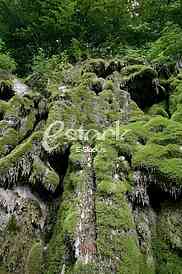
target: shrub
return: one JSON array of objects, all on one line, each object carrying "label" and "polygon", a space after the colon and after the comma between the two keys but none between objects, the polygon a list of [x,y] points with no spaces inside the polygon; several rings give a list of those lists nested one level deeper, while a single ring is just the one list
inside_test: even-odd
[{"label": "shrub", "polygon": [[163,30],[160,38],[153,43],[152,42],[151,47],[148,54],[149,58],[155,62],[160,63],[172,63],[180,59],[182,55],[182,29],[177,25],[172,24],[168,24]]},{"label": "shrub", "polygon": [[14,60],[7,51],[5,54],[5,51],[4,44],[1,39],[0,42],[0,70],[6,70],[10,72],[15,71],[16,67],[16,64]]}]

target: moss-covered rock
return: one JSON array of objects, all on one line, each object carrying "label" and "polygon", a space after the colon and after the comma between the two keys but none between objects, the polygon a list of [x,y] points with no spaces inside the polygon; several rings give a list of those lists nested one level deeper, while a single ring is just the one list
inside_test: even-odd
[{"label": "moss-covered rock", "polygon": [[177,122],[178,122],[182,123],[182,112],[181,107],[182,109],[182,103],[181,105],[179,104],[178,103],[177,109],[173,114],[171,118],[173,120]]},{"label": "moss-covered rock", "polygon": [[41,242],[37,242],[33,244],[30,250],[28,255],[26,264],[25,269],[25,273],[28,274],[40,274],[41,272],[43,260],[43,247]]},{"label": "moss-covered rock", "polygon": [[98,77],[102,77],[105,76],[105,61],[102,59],[89,59],[91,60],[87,60],[83,66],[83,71],[86,72],[90,72],[95,73]]},{"label": "moss-covered rock", "polygon": [[38,133],[35,133],[29,138],[21,144],[14,149],[11,153],[4,157],[0,159],[0,176],[1,186],[2,186],[6,187],[15,185],[23,178],[26,180],[30,174],[31,169],[32,165],[33,159],[35,155],[39,155],[41,150],[39,146],[40,146],[40,142],[42,137],[42,133],[40,132],[36,132]]},{"label": "moss-covered rock", "polygon": [[[56,72],[56,78],[51,74],[50,82],[38,89],[38,82],[35,90],[25,95],[14,95],[6,101],[0,100],[0,186],[4,188],[0,192],[0,213],[2,217],[0,221],[0,273],[38,274],[83,273],[115,274],[124,273],[134,274],[181,273],[181,228],[180,217],[181,203],[176,201],[181,197],[182,183],[182,152],[181,97],[181,76],[177,75],[172,79],[158,79],[161,75],[153,67],[138,59],[129,60],[106,61],[101,59],[90,59],[75,66],[68,65],[67,70]],[[37,198],[33,199],[29,192],[28,196],[19,197],[20,193],[14,186],[29,185]],[[39,203],[39,199],[43,199],[46,205]],[[14,191],[13,197],[9,194]]]},{"label": "moss-covered rock", "polygon": [[157,239],[153,239],[153,244],[157,263],[157,267],[156,271],[161,274],[166,273],[181,273],[182,266],[181,263],[181,246],[182,248],[181,241],[181,203],[174,203],[166,202],[162,204],[161,212],[160,210],[158,221],[159,220],[157,227]]},{"label": "moss-covered rock", "polygon": [[[124,159],[119,157],[116,144],[113,137],[113,144],[109,139],[104,141],[104,142],[97,145],[97,154],[95,158],[94,163],[96,174],[97,185],[96,200],[97,231],[97,242],[98,262],[100,273],[143,273],[144,265],[143,255],[141,254],[136,233],[134,220],[131,209],[126,199],[126,194],[130,187],[128,181],[126,170],[123,166]],[[122,175],[122,171],[125,171],[125,179]]]},{"label": "moss-covered rock", "polygon": [[36,188],[37,186],[38,188],[40,184],[46,190],[54,193],[59,185],[60,181],[60,179],[58,175],[52,168],[48,167],[43,163],[39,157],[35,157],[33,162],[31,174],[30,179],[31,184]]},{"label": "moss-covered rock", "polygon": [[134,101],[131,101],[129,105],[129,121],[132,122],[139,120],[142,120],[144,115],[144,113],[137,105]]},{"label": "moss-covered rock", "polygon": [[[37,249],[38,245],[35,250],[33,247],[39,232],[38,231],[38,226],[41,215],[40,208],[36,202],[28,199],[22,199],[20,203],[17,206],[15,216],[12,216],[5,230],[0,232],[0,241],[1,245],[0,250],[0,265],[2,265],[8,273],[21,273],[19,274],[30,273],[40,273],[38,269],[41,269],[41,260],[37,255],[42,256],[38,251],[42,252]],[[37,260],[36,264],[32,268],[31,272],[30,271],[31,264],[33,257]],[[38,252],[35,258],[32,253],[33,249]],[[32,272],[37,268],[37,272]]]},{"label": "moss-covered rock", "polygon": [[160,103],[158,104],[154,104],[150,109],[149,107],[148,113],[149,115],[154,116],[158,115],[162,116],[166,118],[169,118],[169,116],[166,110],[165,109],[165,103]]}]

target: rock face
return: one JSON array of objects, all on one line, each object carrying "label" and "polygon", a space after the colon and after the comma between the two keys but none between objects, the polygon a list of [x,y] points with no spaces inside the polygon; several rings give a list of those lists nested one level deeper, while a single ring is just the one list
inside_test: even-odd
[{"label": "rock face", "polygon": [[51,85],[51,78],[47,88],[40,77],[31,76],[27,82],[28,87],[7,74],[0,75],[0,274],[77,274],[82,273],[117,274],[151,274],[182,273],[182,213],[181,209],[182,185],[182,131],[181,98],[182,77],[180,73],[176,77],[168,75],[162,78],[156,69],[136,60],[129,61],[115,60],[108,62],[101,59],[91,59],[64,70],[62,80]]}]

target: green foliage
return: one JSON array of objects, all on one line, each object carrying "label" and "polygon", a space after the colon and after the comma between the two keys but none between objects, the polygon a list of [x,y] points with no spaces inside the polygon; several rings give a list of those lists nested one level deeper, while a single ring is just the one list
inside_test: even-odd
[{"label": "green foliage", "polygon": [[69,68],[68,59],[66,52],[64,52],[61,56],[57,55],[52,55],[52,57],[50,58],[46,57],[44,50],[40,48],[37,55],[35,56],[34,57],[32,68],[33,72],[32,79],[31,78],[27,79],[27,82],[30,82],[30,86],[33,81],[35,81],[35,83],[33,83],[33,87],[38,89],[40,91],[45,89],[52,90],[54,89],[54,85],[57,84],[61,83],[63,79],[63,72],[67,69]]},{"label": "green foliage", "polygon": [[65,47],[70,39],[70,35],[72,35],[72,30],[71,19],[74,11],[75,1],[65,1],[55,0],[50,2],[38,0],[31,2],[27,0],[25,1],[21,0],[15,1],[7,0],[9,1],[0,0],[0,28],[4,40],[18,63],[18,72],[22,74],[23,73],[29,71],[33,56],[35,55],[40,47],[46,49],[46,55],[51,55],[55,52],[60,52],[63,46]]},{"label": "green foliage", "polygon": [[16,65],[15,61],[11,58],[9,54],[6,54],[0,53],[0,68],[1,70],[5,70],[10,71],[10,72],[15,71],[16,67]]},{"label": "green foliage", "polygon": [[[155,59],[158,58],[163,60],[174,55],[174,47],[178,50],[180,55],[181,32],[180,28],[181,24],[181,0],[169,1],[146,0],[137,2],[124,0],[97,0],[92,1],[70,0],[63,1],[59,0],[45,1],[38,0],[31,2],[27,0],[20,0],[16,1],[8,0],[0,0],[0,26],[1,36],[7,47],[18,64],[18,73],[24,74],[30,71],[34,55],[37,55],[39,48],[43,49],[47,58],[53,55],[59,55],[66,49],[70,58],[73,62],[84,59],[89,53],[92,55],[126,55],[128,48],[135,48],[140,47],[141,52],[140,56],[145,55],[144,46],[149,42],[154,41],[159,38],[156,44],[154,43],[152,47],[150,57]],[[9,56],[2,55],[3,63],[7,65],[9,63],[11,69],[15,69],[13,61],[9,60]],[[167,21],[171,22],[177,26],[166,29],[162,32],[162,38],[160,39],[160,34]]]},{"label": "green foliage", "polygon": [[151,45],[151,48],[149,52],[149,58],[153,60],[155,62],[166,63],[174,63],[181,57],[182,53],[182,28],[177,25],[175,25],[171,24],[163,29],[162,34],[161,32],[161,37]]},{"label": "green foliage", "polygon": [[14,60],[6,50],[5,52],[4,45],[4,44],[0,38],[0,70],[5,70],[10,72],[15,71],[16,68],[16,64]]},{"label": "green foliage", "polygon": [[54,74],[59,72],[60,70],[62,71],[67,61],[67,59],[66,52],[62,54],[62,57],[58,56],[59,55],[54,55],[50,58],[46,58],[45,52],[44,52],[42,48],[40,48],[37,55],[34,57],[34,61],[32,67],[33,71],[41,74],[44,75],[51,77],[51,75],[53,76]]}]

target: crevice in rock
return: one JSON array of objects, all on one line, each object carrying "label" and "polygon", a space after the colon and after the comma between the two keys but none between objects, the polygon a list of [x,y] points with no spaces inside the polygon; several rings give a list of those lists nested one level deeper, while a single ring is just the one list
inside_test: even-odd
[{"label": "crevice in rock", "polygon": [[154,212],[158,212],[161,208],[161,203],[162,203],[167,200],[168,201],[172,200],[172,199],[169,193],[167,193],[161,190],[159,186],[155,185],[149,185],[147,190],[149,197],[151,207],[156,211]]},{"label": "crevice in rock", "polygon": [[171,118],[172,114],[170,111],[170,95],[172,91],[172,88],[168,82],[167,84],[163,86],[165,87],[167,93],[166,100],[166,111],[169,117],[169,120]]},{"label": "crevice in rock", "polygon": [[132,202],[134,208],[138,206],[144,207],[148,207],[150,206],[156,211],[160,210],[161,203],[165,201],[177,201],[181,199],[182,197],[182,193],[181,188],[174,185],[168,186],[164,183],[162,181],[160,177],[156,177],[148,170],[147,174],[144,170],[140,169],[142,170],[135,171],[133,176],[134,184],[135,184],[133,192],[129,194],[129,198]]},{"label": "crevice in rock", "polygon": [[145,110],[145,108],[149,107],[164,100],[166,100],[166,95],[164,89],[163,89],[159,86],[157,90],[156,85],[156,84],[153,80],[149,78],[142,77],[137,79],[135,80],[137,81],[130,80],[127,84],[127,90],[130,94],[131,95],[131,99],[135,101],[139,107],[143,110]]},{"label": "crevice in rock", "polygon": [[55,191],[55,193],[48,191],[50,190],[45,189],[44,185],[40,184],[42,183],[38,184],[38,182],[35,186],[31,185],[30,186],[31,190],[36,193],[38,193],[41,198],[44,202],[52,202],[53,200],[54,199],[58,197],[58,195]]},{"label": "crevice in rock", "polygon": [[111,61],[108,65],[105,70],[105,78],[107,77],[116,71],[119,72],[121,72],[121,70],[125,65],[126,64],[119,62],[121,61]]},{"label": "crevice in rock", "polygon": [[2,110],[0,110],[0,121],[2,121],[4,116],[4,114]]},{"label": "crevice in rock", "polygon": [[98,78],[97,80],[96,78],[94,82],[94,79],[90,85],[90,89],[96,93],[97,96],[100,92],[104,91],[103,90],[104,83],[104,79],[102,78]]},{"label": "crevice in rock", "polygon": [[46,158],[51,167],[55,170],[55,172],[59,175],[60,181],[58,188],[56,189],[55,196],[59,196],[64,190],[64,178],[68,168],[68,163],[69,159],[70,149],[68,146],[63,153],[61,152],[54,152],[51,154],[47,154]]},{"label": "crevice in rock", "polygon": [[9,101],[15,94],[15,93],[12,88],[11,85],[7,84],[6,83],[5,81],[1,81],[0,84],[0,100]]},{"label": "crevice in rock", "polygon": [[163,79],[169,79],[172,74],[175,73],[175,67],[172,63],[171,65],[167,64],[159,64],[155,65],[155,67],[156,71],[157,69],[158,75],[159,77]]}]

